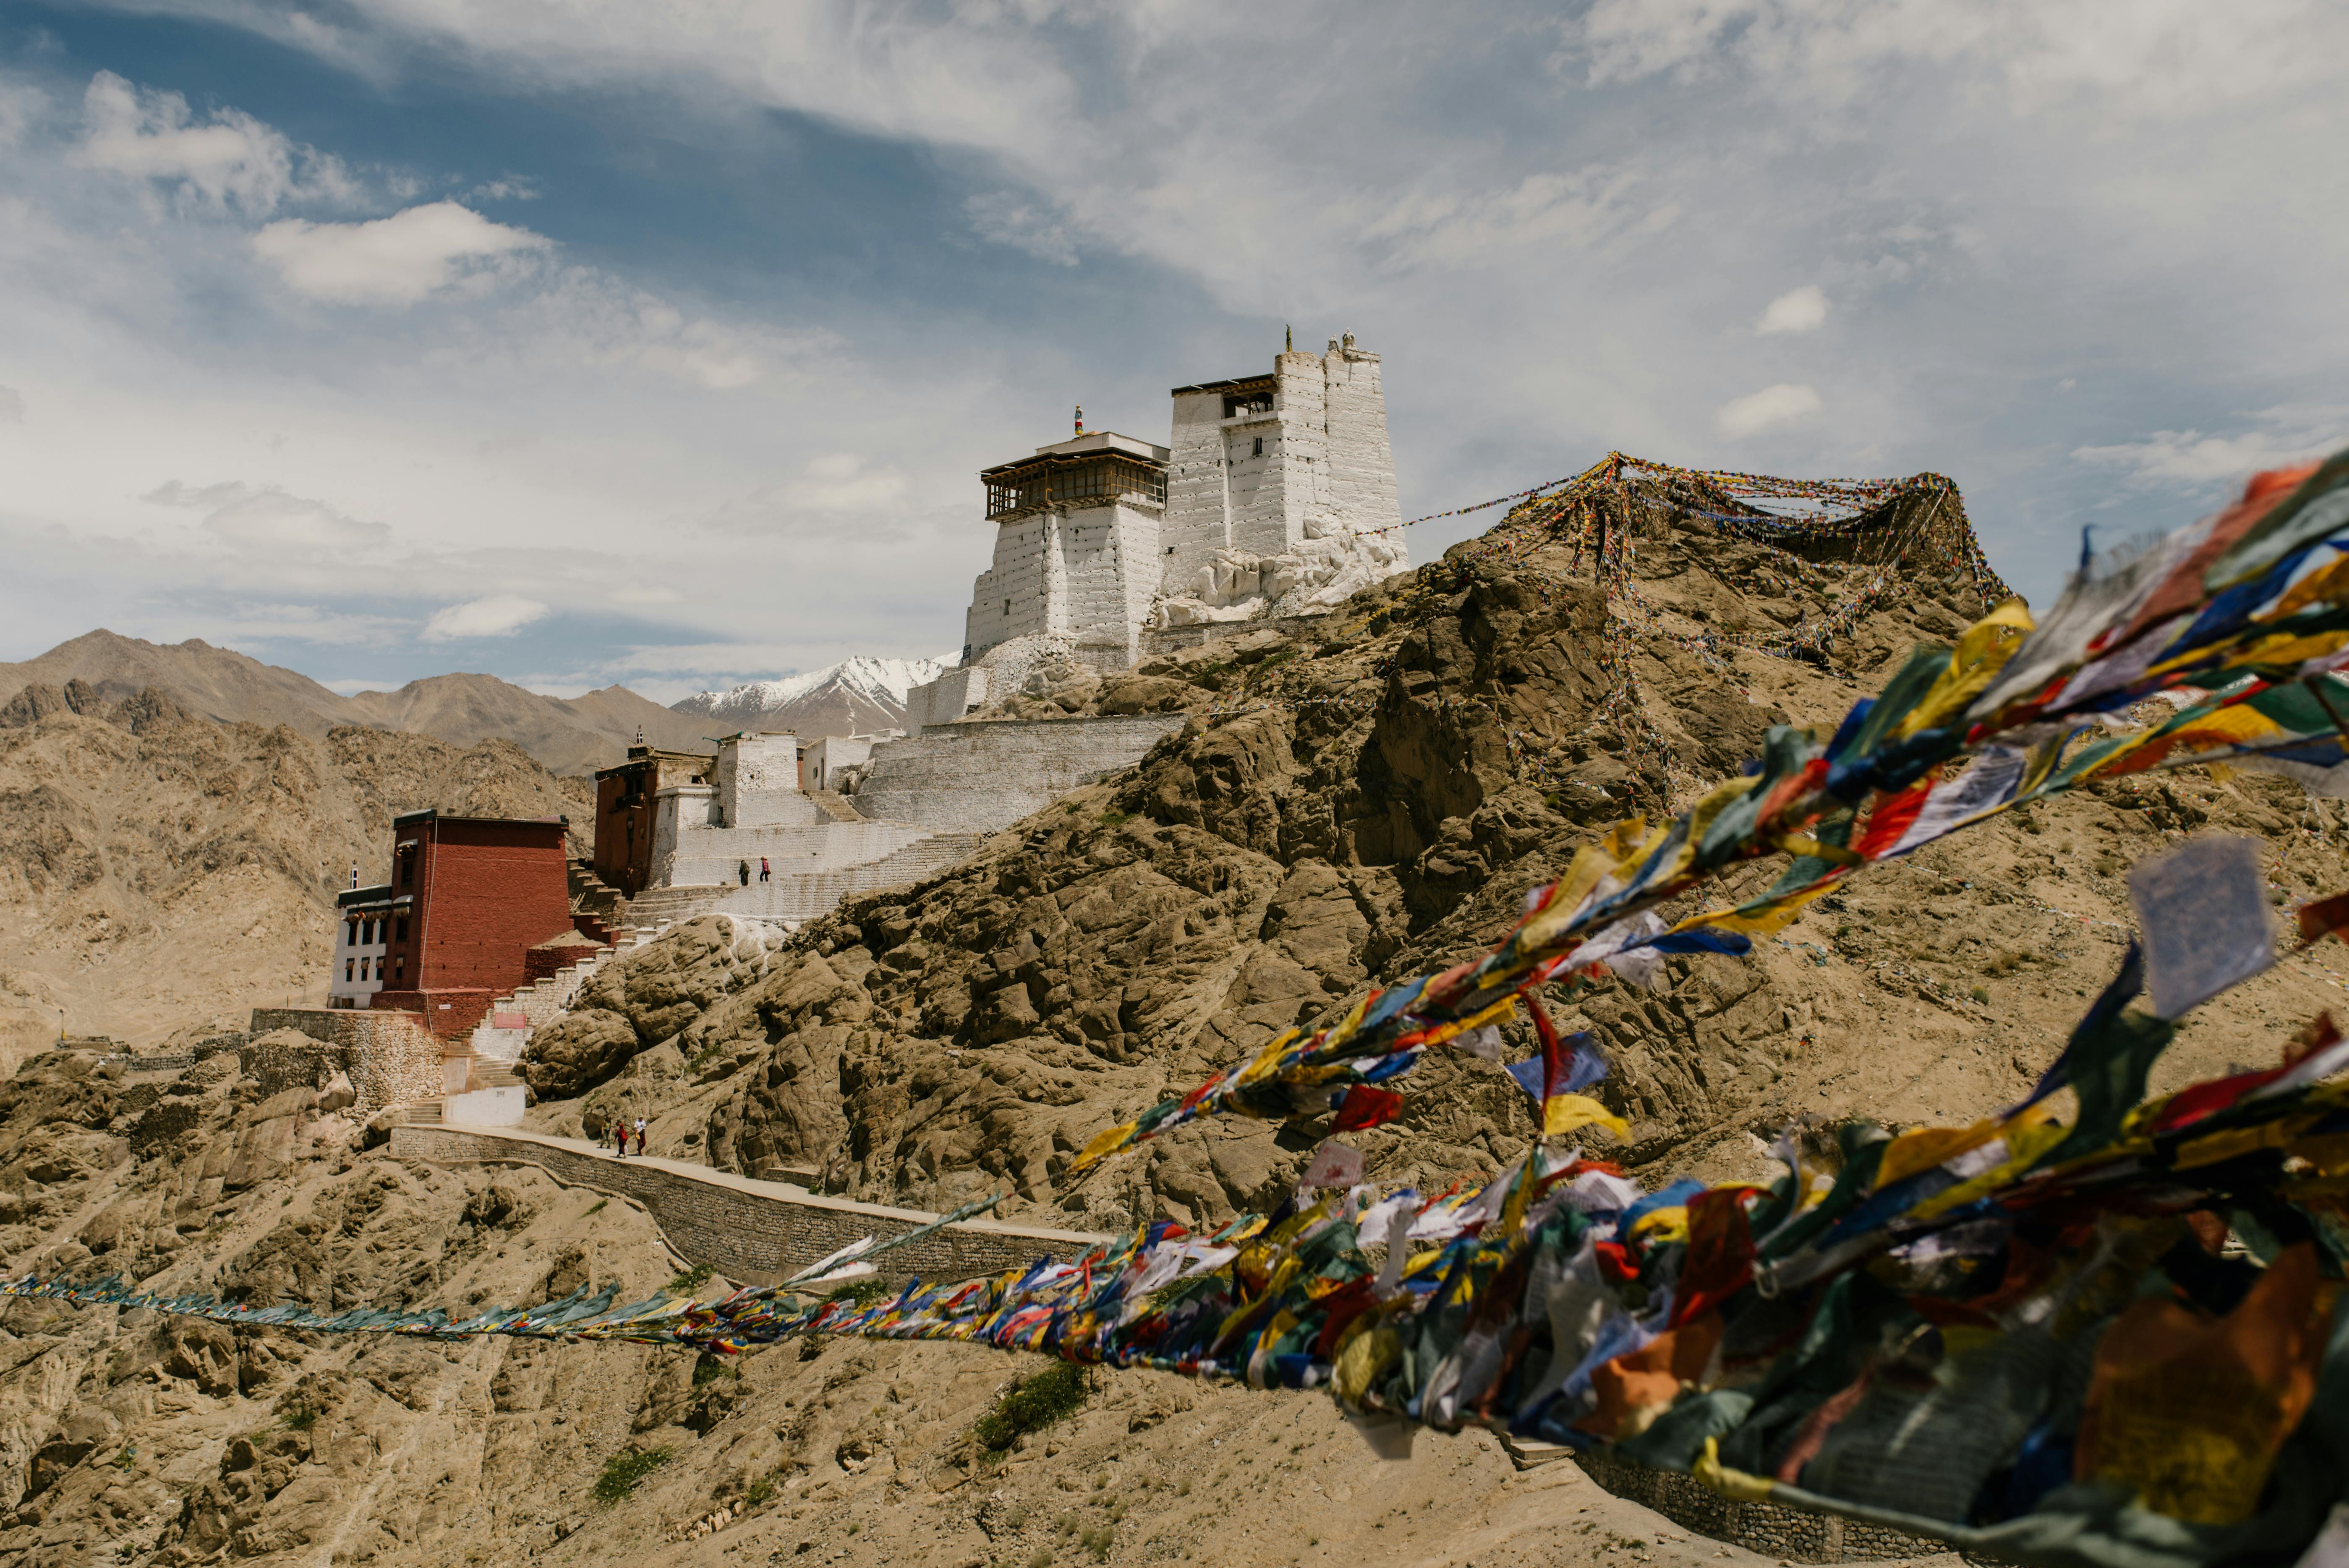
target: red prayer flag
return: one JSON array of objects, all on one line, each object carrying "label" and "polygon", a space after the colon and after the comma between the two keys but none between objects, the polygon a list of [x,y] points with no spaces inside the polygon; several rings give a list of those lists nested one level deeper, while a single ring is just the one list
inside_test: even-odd
[{"label": "red prayer flag", "polygon": [[1355,1085],[1349,1088],[1338,1109],[1332,1127],[1332,1132],[1367,1129],[1394,1120],[1402,1112],[1405,1102],[1402,1095],[1367,1085]]}]

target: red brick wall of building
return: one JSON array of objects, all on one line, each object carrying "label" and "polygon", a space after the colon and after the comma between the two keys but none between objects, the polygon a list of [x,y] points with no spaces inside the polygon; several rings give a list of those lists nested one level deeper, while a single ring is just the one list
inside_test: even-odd
[{"label": "red brick wall of building", "polygon": [[526,955],[531,946],[572,928],[565,866],[565,828],[562,823],[439,817],[435,815],[395,823],[394,893],[415,896],[404,940],[396,928],[386,955],[391,974],[377,1004],[420,1011],[434,1034],[447,1034],[479,1021],[490,999],[527,982]]}]

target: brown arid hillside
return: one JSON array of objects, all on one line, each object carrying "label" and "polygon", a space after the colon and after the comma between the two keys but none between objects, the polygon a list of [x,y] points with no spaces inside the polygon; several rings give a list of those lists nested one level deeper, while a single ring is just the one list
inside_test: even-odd
[{"label": "brown arid hillside", "polygon": [[510,741],[555,773],[583,775],[621,761],[639,732],[647,744],[682,750],[713,750],[701,740],[701,725],[616,685],[568,700],[548,697],[485,674],[450,674],[410,682],[393,692],[361,691],[349,700],[355,722],[397,731],[426,734],[463,746],[492,739]]},{"label": "brown arid hillside", "polygon": [[78,710],[112,706],[150,690],[165,695],[192,715],[218,722],[286,728],[316,740],[338,726],[367,726],[426,735],[466,748],[486,740],[511,741],[554,772],[578,775],[619,762],[640,732],[648,743],[678,749],[709,749],[700,738],[707,726],[616,685],[568,699],[547,696],[484,674],[450,674],[412,681],[392,692],[364,691],[347,698],[293,670],[194,639],[161,646],[100,628],[19,664],[0,664],[0,701],[22,689],[88,695],[67,702]]},{"label": "brown arid hillside", "polygon": [[569,815],[583,836],[592,833],[592,800],[585,781],[555,776],[509,742],[485,742],[466,749],[421,736],[344,727],[315,739],[287,727],[212,723],[150,690],[110,706],[88,701],[78,712],[31,688],[0,722],[0,1018],[54,1038],[62,1008],[68,1031],[147,1043],[191,1028],[238,1027],[251,1005],[324,1001],[335,899],[355,863],[369,883],[388,876],[391,816],[427,806],[481,815]]},{"label": "brown arid hillside", "polygon": [[[1770,1560],[1697,1538],[1604,1492],[1566,1463],[1519,1474],[1489,1434],[1422,1437],[1408,1462],[1375,1463],[1321,1393],[1261,1393],[1138,1369],[1078,1374],[1080,1404],[1055,1424],[990,1454],[973,1431],[1011,1381],[1042,1370],[1040,1358],[962,1345],[810,1338],[724,1360],[667,1347],[278,1332],[25,1298],[0,1307],[0,1557],[38,1568],[267,1564],[421,1568],[530,1563],[581,1568],[787,1563],[842,1568],[1084,1568],[1099,1563],[1535,1564],[1637,1561],[1656,1568],[1759,1568]],[[352,1148],[356,1129],[306,1088],[267,1096],[224,1054],[178,1073],[129,1074],[76,1053],[51,1053],[0,1085],[0,1241],[12,1268],[123,1273],[156,1289],[339,1309],[363,1304],[521,1305],[606,1286],[639,1301],[679,1278],[680,1262],[640,1208],[521,1168],[443,1170]]]},{"label": "brown arid hillside", "polygon": [[[577,1011],[533,1044],[534,1122],[559,1130],[649,1115],[655,1152],[751,1172],[811,1168],[833,1190],[934,1209],[1006,1189],[1005,1215],[1097,1231],[1151,1215],[1212,1220],[1282,1198],[1325,1124],[1230,1121],[1182,1128],[1080,1179],[1067,1167],[1091,1134],[1385,982],[1472,955],[1509,929],[1524,895],[1619,816],[1663,812],[1751,754],[1770,722],[1832,723],[1918,642],[1947,639],[1985,604],[1949,559],[1795,558],[1667,514],[1592,582],[1587,533],[1506,532],[1357,597],[1326,621],[1250,632],[1103,680],[1071,668],[999,711],[1186,711],[1196,720],[1129,772],[1085,786],[931,881],[856,900],[792,938],[707,916],[599,971]],[[1422,1436],[1409,1462],[1376,1465],[1321,1392],[1256,1392],[1137,1370],[1095,1371],[1074,1414],[988,1460],[972,1429],[1030,1358],[952,1344],[794,1341],[725,1363],[654,1347],[274,1333],[23,1299],[0,1309],[0,1556],[29,1564],[806,1563],[808,1568],[1440,1565],[1756,1563],[1599,1491],[1569,1463],[1516,1471],[1488,1435]],[[2279,904],[2349,887],[2341,811],[2270,776],[2176,774],[2084,792],[1870,868],[1751,956],[1672,960],[1659,992],[1606,983],[1561,1020],[1604,1035],[1616,1066],[1599,1093],[1631,1122],[1627,1144],[1588,1137],[1651,1187],[1676,1173],[1763,1175],[1762,1140],[1793,1121],[1961,1122],[2016,1098],[2113,968],[2130,919],[2118,876],[2142,855],[2198,830],[2261,837]],[[607,1284],[641,1297],[680,1268],[642,1210],[525,1167],[442,1168],[400,1160],[309,1089],[269,1095],[222,1055],[177,1074],[133,1074],[57,1051],[0,1081],[0,1252],[12,1272],[117,1272],[149,1288],[330,1307],[519,1304]],[[108,719],[66,710],[0,734],[8,966],[26,944],[89,996],[138,996],[157,1020],[202,1021],[208,952],[279,953],[303,919],[324,944],[319,862],[406,803],[510,811],[575,788],[496,745],[464,752],[399,735],[193,726],[150,701]],[[1495,1062],[1448,1053],[1403,1080],[1403,1119],[1356,1135],[1375,1181],[1490,1175],[1535,1134],[1525,1098]],[[2291,959],[2193,1014],[2154,1085],[2273,1057],[2310,1014],[2341,1003],[2349,964],[2325,947]]]}]

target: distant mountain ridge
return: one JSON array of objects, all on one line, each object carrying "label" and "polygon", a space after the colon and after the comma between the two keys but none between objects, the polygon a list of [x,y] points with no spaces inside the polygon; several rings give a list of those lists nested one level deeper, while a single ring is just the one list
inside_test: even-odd
[{"label": "distant mountain ridge", "polygon": [[150,689],[167,692],[191,714],[223,723],[282,724],[315,739],[343,724],[421,734],[468,747],[491,739],[510,740],[554,773],[577,774],[620,762],[640,731],[647,742],[674,749],[710,750],[701,737],[708,727],[616,684],[571,699],[551,698],[486,674],[455,673],[412,681],[391,692],[364,691],[347,698],[305,676],[198,639],[161,646],[100,628],[20,663],[0,664],[0,706],[28,687],[64,689],[78,680],[111,704]]},{"label": "distant mountain ridge", "polygon": [[792,731],[804,737],[872,733],[905,725],[906,695],[912,687],[932,681],[952,666],[950,661],[933,659],[888,659],[857,656],[824,669],[781,679],[745,683],[725,691],[706,691],[672,704],[673,712],[698,720],[725,732],[751,730]]}]

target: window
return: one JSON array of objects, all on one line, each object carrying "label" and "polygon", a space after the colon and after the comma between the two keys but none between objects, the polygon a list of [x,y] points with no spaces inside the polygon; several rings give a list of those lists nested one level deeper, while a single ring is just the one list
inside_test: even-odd
[{"label": "window", "polygon": [[396,940],[403,944],[408,941],[409,937],[409,916],[402,915],[396,919]]},{"label": "window", "polygon": [[347,984],[354,980],[355,961],[346,960],[346,967],[345,980]]},{"label": "window", "polygon": [[393,975],[397,977],[404,975],[404,955],[394,958],[392,967]]},{"label": "window", "polygon": [[399,870],[399,886],[405,888],[412,886],[415,862],[412,842],[401,846],[398,852]]},{"label": "window", "polygon": [[1004,599],[1004,613],[1007,617],[1010,614],[1011,608],[1011,599],[1008,597]]},{"label": "window", "polygon": [[360,944],[360,923],[354,919],[345,920],[345,946],[356,947]]},{"label": "window", "polygon": [[1254,437],[1252,456],[1260,457],[1264,455],[1264,441],[1262,436]]}]

